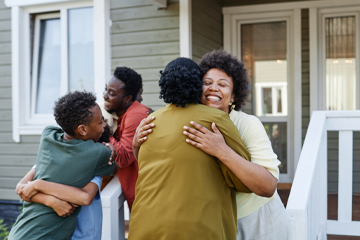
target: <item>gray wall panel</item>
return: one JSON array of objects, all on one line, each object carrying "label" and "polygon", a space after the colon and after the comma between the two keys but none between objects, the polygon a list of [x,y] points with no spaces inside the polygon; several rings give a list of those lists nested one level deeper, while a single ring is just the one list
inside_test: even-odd
[{"label": "gray wall panel", "polygon": [[126,1],[111,0],[111,17],[113,23],[111,29],[112,60],[111,67],[112,71],[118,66],[126,66],[134,69],[143,77],[143,104],[155,109],[157,109],[165,105],[162,99],[159,99],[159,89],[158,84],[159,76],[159,71],[164,69],[167,63],[179,56],[179,1],[167,1],[168,5],[166,9],[159,9],[153,5],[149,1],[139,0],[124,0]]}]

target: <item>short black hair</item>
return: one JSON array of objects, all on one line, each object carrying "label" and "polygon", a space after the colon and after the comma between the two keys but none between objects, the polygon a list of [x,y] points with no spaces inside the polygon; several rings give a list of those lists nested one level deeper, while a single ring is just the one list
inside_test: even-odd
[{"label": "short black hair", "polygon": [[65,132],[71,136],[75,136],[75,130],[79,125],[83,124],[87,125],[91,122],[93,118],[93,114],[90,109],[97,105],[96,98],[92,93],[75,91],[67,94],[60,98],[55,104],[54,113],[55,119],[58,124]]},{"label": "short black hair", "polygon": [[138,93],[142,87],[142,79],[141,75],[136,72],[132,69],[127,67],[117,67],[114,71],[113,76],[119,80],[121,80],[125,85],[124,91],[125,91],[128,97],[128,95],[132,96],[132,97],[131,101],[135,101]]},{"label": "short black hair", "polygon": [[160,71],[161,76],[159,81],[159,85],[161,89],[159,98],[164,100],[165,103],[169,103],[176,104],[177,108],[180,105],[185,108],[185,104],[194,103],[200,103],[201,98],[203,81],[202,80],[202,75],[199,66],[192,60],[188,58],[177,58],[169,63],[166,67],[163,72]]},{"label": "short black hair", "polygon": [[243,104],[245,106],[245,101],[248,95],[249,91],[249,83],[247,73],[243,63],[242,63],[235,57],[225,51],[225,50],[221,49],[219,50],[215,50],[211,52],[204,55],[201,60],[199,64],[201,70],[204,75],[210,70],[214,68],[218,69],[226,73],[230,77],[232,78],[233,82],[233,89],[235,110],[240,110]]}]

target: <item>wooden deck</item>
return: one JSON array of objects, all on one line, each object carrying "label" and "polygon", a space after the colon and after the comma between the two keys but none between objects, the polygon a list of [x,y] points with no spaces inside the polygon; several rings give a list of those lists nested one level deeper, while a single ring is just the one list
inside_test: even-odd
[{"label": "wooden deck", "polygon": [[[329,193],[328,196],[328,219],[335,220],[337,220],[337,217],[338,195],[333,193]],[[360,221],[360,194],[355,194],[357,195],[353,195],[353,207],[352,211],[353,221]],[[328,240],[360,240],[360,237],[347,236],[329,235],[328,236]],[[287,202],[290,192],[290,190],[286,189],[278,189],[279,194],[285,206],[286,206]]]}]

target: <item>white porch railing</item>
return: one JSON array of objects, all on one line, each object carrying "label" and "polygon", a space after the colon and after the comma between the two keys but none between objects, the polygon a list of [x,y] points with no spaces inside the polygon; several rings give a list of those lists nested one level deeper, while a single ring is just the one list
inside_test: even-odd
[{"label": "white porch railing", "polygon": [[124,205],[125,197],[123,193],[117,176],[115,176],[106,186],[101,193],[102,208],[103,214],[102,235],[101,240],[125,240],[125,232],[124,209]]},{"label": "white porch railing", "polygon": [[[289,214],[293,240],[304,240],[327,239],[327,234],[342,235],[360,236],[360,221],[352,221],[352,197],[353,183],[352,179],[353,171],[353,131],[360,131],[360,111],[315,111],[312,115],[308,130],[298,164],[288,202],[287,206],[287,210]],[[327,220],[327,131],[339,131],[339,165],[338,169],[339,173],[338,190],[338,220]]]}]

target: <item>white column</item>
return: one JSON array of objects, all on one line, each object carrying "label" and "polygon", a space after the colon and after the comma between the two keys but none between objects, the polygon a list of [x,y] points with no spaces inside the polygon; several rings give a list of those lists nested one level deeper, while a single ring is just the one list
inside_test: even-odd
[{"label": "white column", "polygon": [[179,18],[180,42],[180,57],[183,57],[192,58],[192,36],[191,31],[192,33],[191,20],[191,0],[180,0]]},{"label": "white column", "polygon": [[94,87],[96,96],[98,101],[102,101],[103,97],[103,91],[106,82],[110,79],[111,73],[111,63],[110,40],[110,29],[111,25],[110,14],[110,5],[109,0],[95,0],[94,3]]}]

